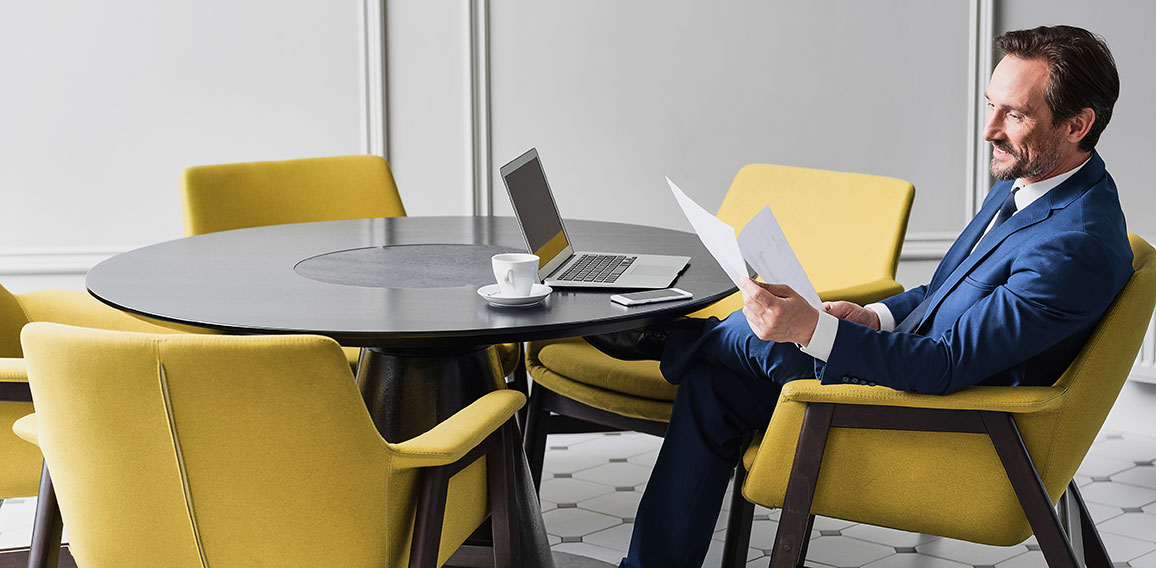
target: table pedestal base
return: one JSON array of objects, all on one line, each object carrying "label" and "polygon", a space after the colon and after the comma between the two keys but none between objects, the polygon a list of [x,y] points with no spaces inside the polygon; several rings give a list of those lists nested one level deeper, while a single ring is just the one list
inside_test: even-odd
[{"label": "table pedestal base", "polygon": [[[484,394],[498,388],[506,388],[496,350],[492,347],[467,348],[459,352],[401,352],[372,348],[362,349],[358,367],[358,384],[373,421],[385,439],[394,443],[406,440],[425,432]],[[518,452],[514,469],[518,491],[516,512],[520,529],[521,557],[523,567],[554,568],[554,563],[536,495],[524,452]]]}]

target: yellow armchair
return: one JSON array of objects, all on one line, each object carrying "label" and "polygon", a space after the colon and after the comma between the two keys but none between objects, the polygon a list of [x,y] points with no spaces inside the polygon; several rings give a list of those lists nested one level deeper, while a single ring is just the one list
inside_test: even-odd
[{"label": "yellow armchair", "polygon": [[[719,218],[740,230],[765,206],[770,206],[807,273],[824,300],[842,299],[864,303],[888,297],[904,290],[894,279],[914,193],[911,183],[893,178],[754,163],[739,170],[718,211]],[[664,435],[677,388],[663,379],[654,361],[623,361],[606,356],[580,339],[529,343],[525,362],[534,385],[527,411],[525,448],[536,485],[540,483],[546,436],[559,416],[590,422],[606,427]],[[725,317],[742,306],[741,295],[737,293],[696,313],[691,317]]]},{"label": "yellow armchair", "polygon": [[[1072,479],[1126,380],[1156,304],[1156,251],[1139,237],[1131,235],[1135,271],[1071,366],[1051,387],[974,387],[946,396],[931,396],[856,385],[823,386],[814,381],[797,381],[786,384],[764,437],[743,456],[749,471],[741,492],[750,502],[783,508],[770,566],[798,566],[805,559],[808,526],[814,514],[994,545],[1015,545],[1034,533],[1049,566],[1112,565]],[[1053,507],[1062,497],[1066,519],[1062,524]],[[746,541],[733,544],[745,552]]]},{"label": "yellow armchair", "polygon": [[[233,229],[292,223],[405,216],[406,212],[388,163],[382,157],[371,155],[344,156],[198,166],[187,168],[181,175],[181,199],[186,236]],[[505,376],[514,373],[521,361],[521,345],[512,343],[495,346]],[[359,356],[357,348],[344,348],[350,365],[356,369]]]},{"label": "yellow armchair", "polygon": [[[80,566],[131,568],[135,566],[441,566],[493,511],[495,565],[517,565],[517,535],[512,498],[515,431],[511,418],[526,400],[522,394],[508,389],[489,393],[423,435],[395,445],[381,438],[368,414],[340,348],[333,340],[315,336],[207,336],[124,333],[34,322],[22,334],[36,414],[20,420],[13,429],[42,448],[51,477],[40,498],[55,496],[70,537],[70,551]],[[49,550],[60,542],[39,542]]]}]

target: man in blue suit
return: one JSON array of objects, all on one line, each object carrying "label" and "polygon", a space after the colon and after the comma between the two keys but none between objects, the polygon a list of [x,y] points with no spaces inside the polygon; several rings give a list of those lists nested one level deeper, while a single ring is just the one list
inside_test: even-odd
[{"label": "man in blue suit", "polygon": [[665,378],[680,386],[665,439],[637,514],[629,554],[622,565],[631,568],[698,566],[703,562],[730,475],[739,458],[743,436],[767,425],[782,383],[801,378],[817,378],[824,384],[849,383],[884,386],[907,391],[947,394],[972,385],[1049,385],[1055,381],[1084,344],[1100,317],[1131,275],[1131,253],[1115,185],[1094,147],[1109,119],[1120,85],[1112,55],[1099,37],[1079,28],[1059,26],[1010,32],[995,40],[1005,55],[991,76],[985,140],[992,142],[991,172],[997,179],[977,216],[969,223],[939,265],[930,283],[865,307],[846,302],[828,303],[818,312],[789,287],[746,280],[741,285],[745,308],[724,320],[685,320],[666,328],[587,338],[595,346],[619,358],[657,358]]}]

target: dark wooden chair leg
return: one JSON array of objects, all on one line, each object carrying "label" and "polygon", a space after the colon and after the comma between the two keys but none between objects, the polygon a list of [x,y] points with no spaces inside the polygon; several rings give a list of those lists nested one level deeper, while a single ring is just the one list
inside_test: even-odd
[{"label": "dark wooden chair leg", "polygon": [[63,525],[47,465],[44,462],[38,493],[38,497],[33,530],[31,546],[28,559],[28,568],[54,568],[58,567],[61,544],[62,530]]},{"label": "dark wooden chair leg", "polygon": [[1074,480],[1069,483],[1063,499],[1072,513],[1071,519],[1079,522],[1069,529],[1069,535],[1078,527],[1078,532],[1082,550],[1082,557],[1087,568],[1112,568],[1112,562]]},{"label": "dark wooden chair leg", "polygon": [[500,440],[498,447],[487,454],[487,465],[489,480],[489,496],[491,508],[491,527],[493,539],[494,567],[521,567],[517,512],[514,461],[515,452],[518,448],[514,423],[508,423],[499,430]]},{"label": "dark wooden chair leg", "polygon": [[[740,463],[736,466],[734,476],[734,483],[723,551],[722,568],[743,568],[746,564],[747,553],[750,543],[755,505],[745,499],[742,495],[741,489],[746,476],[746,472],[740,457]],[[744,449],[748,444],[743,443]]]},{"label": "dark wooden chair leg", "polygon": [[546,446],[550,415],[549,411],[543,408],[543,388],[536,385],[532,390],[526,407],[527,413],[524,434],[524,448],[534,487],[536,493],[540,491],[543,465]]},{"label": "dark wooden chair leg", "polygon": [[811,535],[816,515],[810,514],[804,532],[804,537],[801,546],[797,568],[804,568],[804,564],[811,539]]},{"label": "dark wooden chair leg", "polygon": [[981,411],[981,417],[1023,510],[1031,526],[1047,562],[1050,568],[1070,567],[1075,568],[1080,566],[1070,542],[1063,530],[1058,516],[1031,460],[1012,416],[1007,413]]},{"label": "dark wooden chair leg", "polygon": [[[525,395],[529,396],[529,376],[526,368],[525,355],[525,345],[521,344],[518,364],[509,377],[507,381],[507,387],[520,392]],[[526,425],[527,407],[523,406],[515,415],[519,431],[524,432]]]},{"label": "dark wooden chair leg", "polygon": [[809,404],[804,416],[776,537],[769,565],[773,568],[794,568],[802,564],[809,537],[808,528],[812,521],[810,510],[834,410],[832,404]]},{"label": "dark wooden chair leg", "polygon": [[448,466],[428,468],[422,472],[421,491],[418,500],[409,565],[410,568],[435,568],[437,564],[448,489],[448,484],[451,473]]},{"label": "dark wooden chair leg", "polygon": [[1078,558],[1084,558],[1084,552],[1078,507],[1072,502],[1069,492],[1065,491],[1057,503],[1056,508],[1057,513],[1061,526],[1067,537],[1075,555]]}]

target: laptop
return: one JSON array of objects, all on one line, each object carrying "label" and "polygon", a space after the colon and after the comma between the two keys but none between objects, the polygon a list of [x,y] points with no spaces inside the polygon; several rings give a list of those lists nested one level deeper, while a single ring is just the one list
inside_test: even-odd
[{"label": "laptop", "polygon": [[550,287],[614,288],[625,289],[655,289],[668,287],[689,263],[690,257],[628,253],[592,252],[575,252],[564,226],[548,183],[536,149],[531,149],[499,169],[529,251],[540,257],[539,278]]}]

